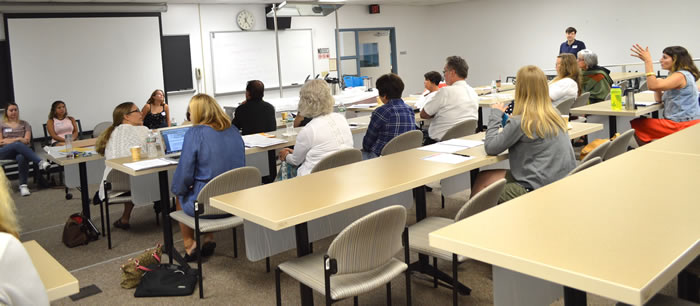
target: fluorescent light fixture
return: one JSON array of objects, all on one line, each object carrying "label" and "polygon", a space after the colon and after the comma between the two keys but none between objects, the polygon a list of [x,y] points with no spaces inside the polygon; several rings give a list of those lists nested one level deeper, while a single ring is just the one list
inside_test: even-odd
[{"label": "fluorescent light fixture", "polygon": [[[276,13],[277,17],[315,16],[326,16],[342,6],[345,1],[329,0],[317,1],[286,1],[281,3],[277,8]],[[274,17],[273,11],[269,11],[266,16],[269,17]]]},{"label": "fluorescent light fixture", "polygon": [[0,4],[0,13],[44,13],[48,12],[57,13],[124,13],[147,12],[167,12],[167,3],[90,3],[78,2],[74,3],[56,2],[38,2],[34,3],[22,2],[4,2]]}]

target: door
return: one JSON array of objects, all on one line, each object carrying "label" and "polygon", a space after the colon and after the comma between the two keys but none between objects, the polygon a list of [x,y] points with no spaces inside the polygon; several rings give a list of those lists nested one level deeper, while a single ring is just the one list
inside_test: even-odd
[{"label": "door", "polygon": [[394,28],[372,28],[368,29],[340,29],[341,55],[341,71],[343,75],[362,76],[370,77],[373,80],[371,86],[374,87],[374,82],[382,75],[388,73],[397,73],[395,38],[395,32]]}]

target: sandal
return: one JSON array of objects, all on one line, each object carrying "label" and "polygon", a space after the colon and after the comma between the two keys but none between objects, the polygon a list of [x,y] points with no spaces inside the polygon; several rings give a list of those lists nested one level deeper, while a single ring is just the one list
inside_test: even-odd
[{"label": "sandal", "polygon": [[128,223],[122,223],[120,218],[117,221],[113,223],[114,227],[119,228],[125,230],[129,230],[130,228],[130,224]]},{"label": "sandal", "polygon": [[211,242],[205,242],[202,247],[201,250],[201,254],[203,257],[207,257],[212,256],[216,247],[216,244],[217,243],[209,241]]},{"label": "sandal", "polygon": [[194,262],[198,260],[199,256],[198,249],[196,248],[194,248],[191,254],[188,254],[185,250],[185,252],[184,260],[187,262]]}]

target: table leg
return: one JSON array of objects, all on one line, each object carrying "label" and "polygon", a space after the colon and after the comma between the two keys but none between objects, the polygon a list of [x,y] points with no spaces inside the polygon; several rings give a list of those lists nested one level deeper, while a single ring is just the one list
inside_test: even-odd
[{"label": "table leg", "polygon": [[653,118],[658,119],[659,117],[659,111],[654,111],[651,113],[652,117]]},{"label": "table leg", "polygon": [[[308,233],[308,227],[306,222],[299,224],[295,225],[295,233],[297,253],[297,257],[302,257],[311,253],[311,249],[309,244]],[[305,306],[309,305],[313,305],[313,294],[311,288],[307,286],[300,282],[300,289],[301,303]]]},{"label": "table leg", "polygon": [[90,198],[88,188],[86,162],[81,162],[77,165],[79,166],[79,171],[80,189],[81,195],[82,213],[90,228],[98,237],[100,233],[92,222],[90,218],[91,218],[90,207]]},{"label": "table leg", "polygon": [[587,306],[587,301],[586,292],[581,291],[576,289],[564,286],[564,306]]},{"label": "table leg", "polygon": [[267,177],[263,177],[263,183],[269,183],[274,182],[275,179],[277,174],[276,163],[277,157],[275,153],[275,150],[268,150],[267,152],[268,156],[268,160],[269,174]]},{"label": "table leg", "polygon": [[172,255],[175,253],[173,244],[171,220],[169,215],[170,211],[170,202],[168,176],[168,170],[164,171],[160,171],[158,174],[159,177],[160,201],[162,216],[163,237],[164,243],[164,247],[165,251],[168,255],[169,263],[172,264],[174,256]]},{"label": "table leg", "polygon": [[482,131],[483,127],[483,113],[482,108],[480,105],[478,108],[478,116],[477,133]]},{"label": "table leg", "polygon": [[616,129],[616,117],[614,116],[609,116],[609,137],[612,138],[615,134],[617,132]]}]

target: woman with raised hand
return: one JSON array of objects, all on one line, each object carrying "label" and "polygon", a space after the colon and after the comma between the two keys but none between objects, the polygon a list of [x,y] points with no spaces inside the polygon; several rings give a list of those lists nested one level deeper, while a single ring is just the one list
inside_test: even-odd
[{"label": "woman with raised hand", "polygon": [[170,126],[170,118],[169,107],[164,101],[164,92],[157,88],[151,95],[146,104],[141,111],[143,119],[143,125],[150,129],[156,129]]},{"label": "woman with raised hand", "polygon": [[73,140],[77,140],[79,135],[78,134],[79,130],[75,119],[68,115],[66,104],[62,101],[59,100],[52,103],[46,126],[48,133],[51,138],[51,145],[63,145],[65,142],[65,136],[70,134]]}]

